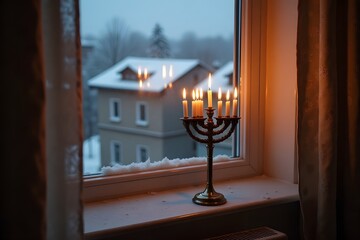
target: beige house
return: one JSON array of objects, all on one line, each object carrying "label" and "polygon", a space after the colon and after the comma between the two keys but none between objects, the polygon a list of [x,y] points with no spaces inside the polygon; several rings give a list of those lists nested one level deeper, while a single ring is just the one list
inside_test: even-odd
[{"label": "beige house", "polygon": [[196,155],[196,145],[187,134],[180,120],[183,114],[181,101],[183,88],[191,89],[198,84],[200,80],[206,77],[211,69],[194,59],[163,59],[128,57],[102,73],[89,80],[90,87],[97,89],[98,93],[98,124],[101,147],[101,165],[106,166],[116,164],[129,164],[133,162],[143,162],[149,158],[153,161],[157,161],[166,157],[170,159],[180,157],[191,157]]}]

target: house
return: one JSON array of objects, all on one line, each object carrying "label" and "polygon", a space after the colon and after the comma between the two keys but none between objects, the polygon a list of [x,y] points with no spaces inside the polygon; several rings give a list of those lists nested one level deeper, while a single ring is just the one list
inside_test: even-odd
[{"label": "house", "polygon": [[212,70],[196,59],[162,59],[131,57],[127,57],[107,70],[89,80],[90,87],[98,90],[98,126],[101,145],[101,162],[103,166],[115,164],[128,164],[135,162],[145,161],[149,158],[153,161],[160,160],[164,158],[187,157],[195,156],[194,142],[188,136],[180,120],[182,116],[181,93],[183,88],[192,88]]}]

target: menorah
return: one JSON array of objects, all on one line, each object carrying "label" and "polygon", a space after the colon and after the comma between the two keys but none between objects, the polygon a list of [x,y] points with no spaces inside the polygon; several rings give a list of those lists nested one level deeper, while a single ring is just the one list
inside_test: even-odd
[{"label": "menorah", "polygon": [[214,122],[213,117],[215,108],[209,107],[205,109],[208,118],[200,117],[187,117],[181,118],[188,134],[196,141],[202,143],[206,144],[207,150],[207,182],[206,187],[204,191],[196,194],[193,198],[192,201],[196,204],[208,206],[214,206],[221,205],[226,203],[226,199],[223,194],[216,192],[213,185],[213,154],[214,144],[219,143],[229,138],[235,129],[238,122],[240,118],[236,116],[232,117],[227,116],[223,117],[215,117],[216,123]]}]

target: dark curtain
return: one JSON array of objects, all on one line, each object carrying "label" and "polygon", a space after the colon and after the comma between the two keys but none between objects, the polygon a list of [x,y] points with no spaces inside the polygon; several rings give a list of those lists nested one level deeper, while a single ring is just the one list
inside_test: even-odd
[{"label": "dark curtain", "polygon": [[[1,119],[2,127],[1,136],[2,140],[1,149],[1,202],[0,225],[0,239],[77,239],[82,238],[81,184],[82,178],[81,159],[81,110],[81,88],[80,49],[78,11],[78,4],[76,0],[60,1],[51,1],[51,6],[45,4],[40,0],[2,0],[0,4],[1,18]],[[48,109],[57,105],[48,101],[55,97],[48,89],[53,82],[52,75],[60,74],[63,82],[61,84],[69,96],[76,96],[68,107],[78,110],[71,112],[62,112],[64,108]],[[61,136],[54,134],[50,128],[58,128],[50,117],[54,110],[60,114],[68,114],[67,123],[68,130],[61,129]],[[55,61],[45,57],[52,48],[59,52],[51,58],[58,58],[59,65],[54,65]],[[56,16],[44,26],[44,18],[43,14],[50,10]],[[60,143],[64,142],[71,137],[71,143],[63,144],[55,144],[63,148],[49,153],[49,148],[54,146],[55,142]],[[65,41],[65,29],[74,35]],[[49,33],[46,29],[51,29],[54,39],[48,39]],[[57,169],[51,168],[55,161],[60,162]],[[58,100],[66,96],[60,94],[56,95]],[[71,7],[72,13],[65,11]],[[73,125],[69,127],[70,119]],[[76,26],[71,29],[67,26]],[[69,59],[76,60],[70,63]],[[73,68],[68,68],[71,63]],[[55,157],[59,152],[63,153]]]},{"label": "dark curtain", "polygon": [[360,213],[360,111],[359,47],[360,41],[359,35],[360,0],[299,0],[298,33],[297,45],[298,91],[298,138],[299,186],[305,239],[359,239]]}]

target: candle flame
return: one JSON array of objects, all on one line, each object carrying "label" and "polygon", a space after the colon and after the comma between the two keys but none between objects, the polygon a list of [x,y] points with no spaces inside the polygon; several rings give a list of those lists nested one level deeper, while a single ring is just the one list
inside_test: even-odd
[{"label": "candle flame", "polygon": [[144,79],[147,79],[148,77],[148,70],[146,67],[144,70]]},{"label": "candle flame", "polygon": [[226,97],[227,102],[230,98],[230,93],[228,89],[226,96]]},{"label": "candle flame", "polygon": [[142,88],[143,84],[142,80],[140,80],[139,83],[139,87]]},{"label": "candle flame", "polygon": [[169,77],[172,78],[173,76],[173,67],[174,66],[170,65],[169,72]]},{"label": "candle flame", "polygon": [[186,97],[186,89],[184,87],[183,92],[183,98],[185,101]]},{"label": "candle flame", "polygon": [[211,73],[209,73],[208,84],[209,91],[211,88]]},{"label": "candle flame", "polygon": [[203,97],[203,90],[204,89],[200,88],[200,98],[202,101]]},{"label": "candle flame", "polygon": [[237,92],[237,88],[235,86],[234,95],[234,99],[237,99],[238,93]]},{"label": "candle flame", "polygon": [[221,88],[219,88],[218,95],[218,100],[221,100],[222,96]]},{"label": "candle flame", "polygon": [[194,101],[195,99],[195,90],[192,91],[192,97]]},{"label": "candle flame", "polygon": [[199,98],[199,89],[197,87],[196,92],[196,100],[200,99]]},{"label": "candle flame", "polygon": [[166,77],[166,67],[164,64],[162,67],[162,76],[164,80]]},{"label": "candle flame", "polygon": [[140,79],[141,78],[141,74],[142,72],[141,67],[138,67],[138,78]]}]

